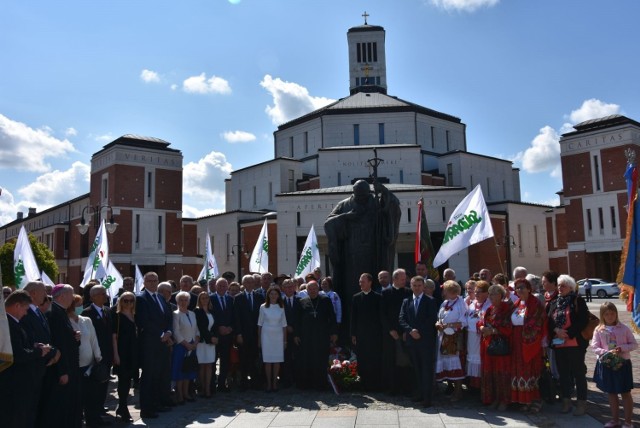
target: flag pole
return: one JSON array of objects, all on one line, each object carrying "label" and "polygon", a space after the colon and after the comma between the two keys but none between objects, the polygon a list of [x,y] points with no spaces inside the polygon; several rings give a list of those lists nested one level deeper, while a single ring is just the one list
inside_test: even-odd
[{"label": "flag pole", "polygon": [[495,234],[493,237],[496,251],[497,257],[499,261],[500,271],[503,274],[505,274],[504,270],[504,266],[499,252],[499,245],[495,236]]}]

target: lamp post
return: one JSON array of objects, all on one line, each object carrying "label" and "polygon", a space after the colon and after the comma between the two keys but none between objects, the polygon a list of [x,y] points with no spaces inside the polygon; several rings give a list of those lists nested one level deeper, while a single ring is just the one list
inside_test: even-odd
[{"label": "lamp post", "polygon": [[516,247],[515,238],[511,235],[506,234],[500,239],[496,238],[496,247],[504,247],[506,252],[506,257],[505,259],[507,271],[507,275],[509,276],[512,270],[511,263],[511,250]]},{"label": "lamp post", "polygon": [[94,228],[97,229],[101,220],[101,213],[103,209],[111,210],[111,215],[108,222],[106,224],[107,231],[110,235],[114,233],[118,226],[114,219],[113,208],[108,205],[98,205],[94,207],[87,204],[82,210],[80,223],[77,224],[78,230],[82,235],[86,234],[89,228],[90,224],[90,217],[85,220],[85,212],[89,211],[88,212],[89,216],[93,213],[94,219]]}]

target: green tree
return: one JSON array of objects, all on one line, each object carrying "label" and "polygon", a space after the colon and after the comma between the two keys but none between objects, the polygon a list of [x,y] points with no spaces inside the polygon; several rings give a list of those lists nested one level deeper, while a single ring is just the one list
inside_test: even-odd
[{"label": "green tree", "polygon": [[[40,271],[44,271],[51,278],[55,280],[58,276],[59,270],[53,253],[46,245],[38,241],[32,234],[28,234],[30,244],[37,264]],[[2,285],[15,286],[14,271],[13,273],[14,252],[17,238],[4,244],[0,249],[0,266],[2,273]]]}]

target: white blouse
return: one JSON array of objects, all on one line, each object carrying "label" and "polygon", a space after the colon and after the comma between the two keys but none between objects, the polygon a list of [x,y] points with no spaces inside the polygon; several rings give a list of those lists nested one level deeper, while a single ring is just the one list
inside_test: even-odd
[{"label": "white blouse", "polygon": [[85,367],[102,360],[101,351],[98,342],[96,333],[91,319],[84,316],[78,316],[78,322],[71,318],[70,319],[71,324],[74,329],[80,331],[79,364],[80,367]]},{"label": "white blouse", "polygon": [[184,313],[177,310],[173,312],[173,336],[177,344],[178,344],[184,341],[191,343],[195,342],[196,336],[199,337],[200,335],[196,320],[195,314],[190,310]]}]

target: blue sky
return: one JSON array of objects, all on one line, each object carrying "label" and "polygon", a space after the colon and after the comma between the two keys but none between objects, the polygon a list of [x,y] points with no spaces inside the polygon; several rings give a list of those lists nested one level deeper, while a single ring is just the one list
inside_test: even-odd
[{"label": "blue sky", "polygon": [[325,0],[317,2],[299,0],[105,1],[6,1],[0,10],[0,226],[31,206],[42,210],[88,191],[90,156],[116,137],[129,133],[163,138],[184,154],[184,216],[200,216],[224,209],[224,180],[231,171],[273,158],[273,134],[278,124],[348,95],[347,29],[363,23],[362,12],[369,12],[369,23],[386,28],[388,94],[461,118],[466,125],[469,151],[513,160],[520,169],[523,201],[553,204],[560,189],[558,135],[583,120],[619,112],[640,121],[640,60],[637,31],[640,3],[636,0],[601,1],[589,0]]}]

